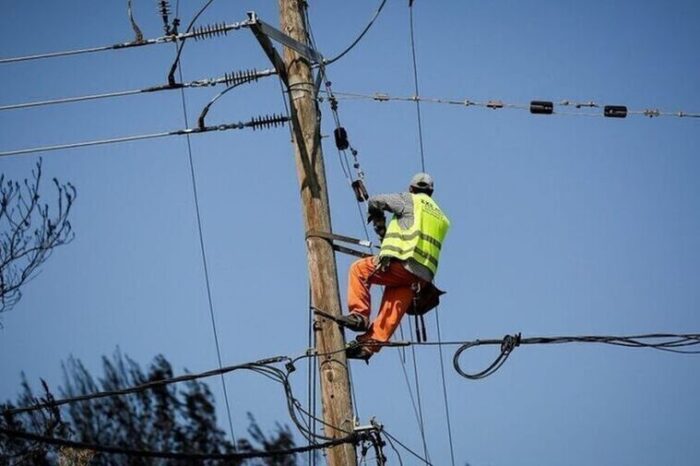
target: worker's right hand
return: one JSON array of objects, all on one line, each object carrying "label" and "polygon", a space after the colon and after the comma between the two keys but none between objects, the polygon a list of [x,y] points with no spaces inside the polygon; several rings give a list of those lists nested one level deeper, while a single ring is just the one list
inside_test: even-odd
[{"label": "worker's right hand", "polygon": [[385,222],[375,222],[374,225],[374,230],[375,232],[381,240],[383,240],[386,233],[386,226]]}]

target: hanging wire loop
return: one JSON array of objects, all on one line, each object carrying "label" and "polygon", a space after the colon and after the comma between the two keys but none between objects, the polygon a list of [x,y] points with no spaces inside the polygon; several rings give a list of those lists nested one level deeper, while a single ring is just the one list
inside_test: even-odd
[{"label": "hanging wire loop", "polygon": [[[503,365],[510,355],[513,350],[521,344],[521,333],[513,335],[507,335],[501,340],[477,340],[463,344],[455,353],[453,360],[455,370],[463,377],[473,380],[478,380],[486,377],[494,373]],[[482,345],[491,345],[500,343],[500,355],[485,369],[476,373],[467,373],[461,368],[459,360],[462,353],[470,348]]]},{"label": "hanging wire loop", "polygon": [[[455,370],[462,376],[468,379],[477,380],[487,377],[497,371],[505,362],[516,347],[529,344],[595,343],[634,348],[647,348],[681,354],[700,354],[700,350],[688,349],[690,347],[700,346],[700,334],[670,334],[662,333],[626,336],[571,336],[522,338],[519,333],[514,335],[507,335],[502,339],[479,340],[464,342],[455,353],[453,363]],[[500,355],[485,369],[476,373],[467,373],[460,367],[460,358],[463,352],[473,347],[482,345],[500,345]]]}]

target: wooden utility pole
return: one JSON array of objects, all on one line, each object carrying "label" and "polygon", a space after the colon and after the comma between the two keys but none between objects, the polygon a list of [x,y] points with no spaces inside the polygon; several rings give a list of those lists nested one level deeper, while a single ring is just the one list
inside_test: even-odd
[{"label": "wooden utility pole", "polygon": [[[284,58],[290,92],[293,139],[298,177],[300,183],[303,214],[306,231],[331,232],[330,213],[323,157],[320,138],[320,122],[318,117],[317,100],[310,63],[293,50],[285,47]],[[334,353],[319,358],[319,366],[325,434],[330,437],[339,438],[354,430],[352,403],[346,357],[343,351],[344,338],[337,324],[327,319],[320,319],[316,332],[316,348],[319,354]],[[307,240],[307,255],[313,306],[333,315],[340,316],[341,312],[335,256],[331,245],[327,240],[310,236]],[[299,42],[307,43],[307,32],[304,17],[305,0],[279,0],[281,31]],[[328,466],[357,466],[357,461],[354,444],[345,444],[328,449]]]}]

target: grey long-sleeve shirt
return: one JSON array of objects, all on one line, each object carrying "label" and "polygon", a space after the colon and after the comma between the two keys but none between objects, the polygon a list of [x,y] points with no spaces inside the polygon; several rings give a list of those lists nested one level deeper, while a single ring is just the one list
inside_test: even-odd
[{"label": "grey long-sleeve shirt", "polygon": [[[414,221],[414,212],[412,195],[406,191],[402,193],[383,194],[370,197],[368,201],[368,210],[370,214],[387,211],[393,214],[397,219],[399,226],[403,229],[411,227]],[[402,261],[404,268],[414,275],[426,281],[432,281],[433,277],[431,270],[411,259],[406,261]]]}]

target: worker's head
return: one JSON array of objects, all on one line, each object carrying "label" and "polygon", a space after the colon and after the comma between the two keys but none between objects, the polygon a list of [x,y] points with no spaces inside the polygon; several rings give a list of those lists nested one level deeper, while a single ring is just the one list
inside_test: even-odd
[{"label": "worker's head", "polygon": [[409,188],[409,192],[416,194],[421,193],[431,196],[434,188],[434,184],[432,178],[429,174],[420,172],[413,176]]}]

